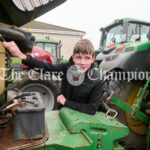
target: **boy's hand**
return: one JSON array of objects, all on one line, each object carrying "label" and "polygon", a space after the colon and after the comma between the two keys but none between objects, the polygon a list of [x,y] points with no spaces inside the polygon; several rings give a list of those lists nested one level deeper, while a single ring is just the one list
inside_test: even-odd
[{"label": "boy's hand", "polygon": [[59,95],[57,98],[57,103],[59,103],[63,105],[65,104],[66,100],[66,99],[63,95]]},{"label": "boy's hand", "polygon": [[26,60],[26,55],[23,54],[15,43],[16,42],[12,41],[10,42],[3,42],[4,47],[6,47],[8,49],[12,56],[21,58],[22,60]]}]

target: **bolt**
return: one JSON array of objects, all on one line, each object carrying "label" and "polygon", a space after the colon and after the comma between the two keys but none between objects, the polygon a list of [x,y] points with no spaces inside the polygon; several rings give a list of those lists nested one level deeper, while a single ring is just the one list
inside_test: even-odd
[{"label": "bolt", "polygon": [[97,144],[97,149],[101,149],[101,145],[99,144]]}]

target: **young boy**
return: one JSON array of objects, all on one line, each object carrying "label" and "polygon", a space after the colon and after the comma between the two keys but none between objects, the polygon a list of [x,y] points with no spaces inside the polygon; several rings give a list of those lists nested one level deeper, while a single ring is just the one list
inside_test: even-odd
[{"label": "young boy", "polygon": [[[57,103],[59,103],[64,106],[86,113],[91,114],[95,114],[100,105],[102,105],[101,98],[103,88],[102,86],[102,82],[99,77],[100,75],[99,71],[94,69],[94,65],[93,63],[95,58],[94,57],[94,49],[92,43],[87,39],[82,39],[76,44],[73,50],[73,54],[71,58],[68,63],[55,64],[51,64],[51,63],[38,60],[29,55],[25,55],[22,53],[14,42],[3,42],[4,46],[9,50],[12,55],[12,56],[19,57],[22,59],[24,64],[31,68],[41,68],[45,70],[43,71],[49,71],[62,72],[63,74],[63,78],[61,86],[61,93],[57,98]],[[74,65],[78,66],[79,67],[75,67]],[[76,68],[81,68],[79,69]]]}]

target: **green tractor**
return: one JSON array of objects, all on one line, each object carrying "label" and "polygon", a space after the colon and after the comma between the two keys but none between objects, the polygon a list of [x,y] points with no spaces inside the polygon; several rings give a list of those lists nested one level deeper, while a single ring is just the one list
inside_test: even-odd
[{"label": "green tractor", "polygon": [[61,46],[61,41],[57,42],[59,41],[48,40],[44,40],[39,39],[35,40],[35,46],[36,46],[47,51],[52,54],[57,58],[57,61],[58,63],[61,62],[61,48],[62,44]]},{"label": "green tractor", "polygon": [[[2,41],[7,41],[14,40],[23,52],[26,53],[34,43],[34,40],[31,34],[27,32],[23,32],[15,28],[14,29],[14,25],[19,26],[24,24],[63,3],[66,0],[49,0],[51,1],[43,0],[37,1],[29,0],[31,1],[14,0],[12,1],[8,0],[0,1],[0,63],[0,84],[1,82],[0,91],[0,150],[27,150],[31,149],[40,150],[124,150],[123,146],[119,144],[118,140],[125,137],[129,134],[129,128],[115,119],[117,112],[110,109],[107,113],[98,112],[94,115],[90,115],[79,112],[65,107],[60,110],[46,112],[42,99],[39,93],[35,92],[22,92],[18,90],[18,86],[20,82],[21,78],[20,74],[22,61],[18,58],[12,57],[9,53],[7,49],[4,48]],[[15,96],[10,99],[7,99],[8,91],[13,89],[17,92]],[[13,25],[13,28],[6,27],[6,23],[8,25]],[[111,112],[115,113],[113,116]]]},{"label": "green tractor", "polygon": [[[150,96],[148,92],[142,98],[142,102],[138,104],[138,93],[139,89],[143,87],[149,77],[150,67],[150,22],[135,19],[127,18],[122,19],[117,19],[111,24],[105,27],[100,29],[102,33],[100,43],[100,53],[96,57],[96,61],[98,65],[100,70],[105,74],[106,84],[106,91],[110,90],[109,93],[115,92],[116,95],[124,102],[132,107],[132,112],[129,112],[123,109],[119,109],[121,107],[120,104],[118,109],[114,103],[110,105],[113,109],[117,110],[118,114],[119,114],[117,118],[121,122],[129,127],[130,131],[129,136],[126,138],[119,141],[124,144],[126,149],[133,149],[137,150],[146,149],[146,135],[148,132],[148,123],[146,123],[133,114],[135,110],[135,105],[137,104],[144,115],[149,116],[150,114],[149,110],[149,106]],[[146,87],[149,89],[149,86]]]},{"label": "green tractor", "polygon": [[40,47],[40,48],[45,50],[49,52],[50,53],[51,53],[57,58],[56,63],[59,63],[61,62],[64,63],[69,61],[67,59],[63,59],[61,56],[61,48],[62,44],[61,43],[61,39],[58,43],[58,41],[48,40],[37,39],[36,41],[35,39],[35,46]]}]

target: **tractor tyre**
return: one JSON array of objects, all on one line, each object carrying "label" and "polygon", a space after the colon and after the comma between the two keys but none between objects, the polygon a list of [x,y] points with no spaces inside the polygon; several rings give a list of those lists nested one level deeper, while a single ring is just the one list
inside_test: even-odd
[{"label": "tractor tyre", "polygon": [[18,90],[19,88],[20,92],[36,92],[40,93],[41,98],[43,101],[43,103],[45,107],[45,111],[48,112],[52,110],[55,110],[57,107],[57,96],[58,96],[60,92],[60,88],[59,85],[55,82],[57,81],[51,81],[53,80],[48,81],[42,80],[35,80],[37,81],[31,80],[23,80],[19,85]]},{"label": "tractor tyre", "polygon": [[[128,113],[124,111],[118,107],[114,105],[109,105],[109,107],[117,111],[118,112],[118,116],[115,118],[119,121],[125,125],[128,126],[129,130],[129,134],[128,136],[124,138],[119,140],[119,142],[124,148],[125,146],[125,150],[145,150],[146,146],[146,140],[147,126],[142,122],[140,120],[131,118],[129,113]],[[117,96],[122,100],[131,105],[137,100],[137,94],[141,86],[142,87],[143,87],[145,82],[141,81],[128,82],[124,81],[109,81],[108,86],[105,88],[109,88],[114,91]]]}]

